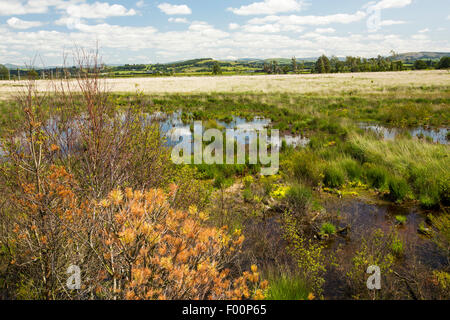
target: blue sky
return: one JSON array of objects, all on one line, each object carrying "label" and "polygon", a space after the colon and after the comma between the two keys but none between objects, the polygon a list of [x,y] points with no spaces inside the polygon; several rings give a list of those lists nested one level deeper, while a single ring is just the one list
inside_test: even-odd
[{"label": "blue sky", "polygon": [[392,50],[399,52],[422,51],[441,51],[450,52],[450,1],[446,0],[272,0],[164,0],[160,1],[144,0],[0,0],[0,63],[27,64],[33,56],[39,55],[39,63],[47,65],[58,65],[62,63],[63,52],[70,52],[74,46],[93,47],[98,42],[104,63],[146,63],[167,62],[193,58],[208,57],[219,59],[287,57],[313,57],[322,54],[342,56],[355,55],[370,57],[380,54],[387,55]]}]

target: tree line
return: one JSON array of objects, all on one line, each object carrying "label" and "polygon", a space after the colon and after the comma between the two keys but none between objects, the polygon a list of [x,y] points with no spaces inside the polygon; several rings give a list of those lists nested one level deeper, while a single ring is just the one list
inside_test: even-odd
[{"label": "tree line", "polygon": [[442,57],[439,61],[425,60],[416,60],[412,66],[408,66],[394,55],[393,57],[383,57],[379,55],[377,58],[366,58],[347,56],[344,60],[334,56],[330,58],[323,54],[316,62],[300,62],[293,56],[290,65],[281,65],[275,60],[269,63],[264,63],[264,72],[268,74],[308,73],[336,73],[359,72],[374,72],[397,71],[401,71],[409,69],[417,70],[434,69],[450,69],[450,57]]}]

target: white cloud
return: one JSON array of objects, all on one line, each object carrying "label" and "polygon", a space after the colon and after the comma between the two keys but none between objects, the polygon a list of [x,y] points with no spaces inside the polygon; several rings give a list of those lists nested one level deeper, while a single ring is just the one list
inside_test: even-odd
[{"label": "white cloud", "polygon": [[315,32],[320,34],[325,33],[334,33],[337,31],[333,28],[317,28],[315,31]]},{"label": "white cloud", "polygon": [[412,37],[411,38],[415,40],[425,40],[429,38],[424,34],[415,34],[417,35],[412,35]]},{"label": "white cloud", "polygon": [[186,5],[174,5],[167,3],[163,3],[157,6],[163,12],[168,15],[188,15],[192,13],[192,10]]},{"label": "white cloud", "polygon": [[172,23],[189,23],[189,21],[185,18],[169,18],[168,21]]},{"label": "white cloud", "polygon": [[19,29],[27,29],[35,27],[38,27],[43,25],[43,23],[38,21],[25,21],[15,17],[13,17],[7,20],[7,24],[12,28]]},{"label": "white cloud", "polygon": [[275,24],[269,24],[257,25],[249,24],[242,26],[242,30],[249,33],[270,33],[291,32],[301,32],[304,30],[302,27],[294,25],[290,25],[278,23],[273,23]]},{"label": "white cloud", "polygon": [[[90,3],[90,8],[95,8],[95,0],[72,0],[68,1],[52,0],[33,0],[33,6],[26,1],[10,1],[0,0],[0,4],[9,4],[8,11],[14,5],[20,5],[17,9],[37,10],[37,3],[42,2],[45,9],[51,8],[62,15],[54,24],[70,26],[69,30],[23,30],[19,32],[4,24],[0,26],[0,61],[22,63],[37,52],[47,59],[47,65],[56,65],[61,58],[63,50],[78,44],[86,47],[95,46],[97,39],[101,49],[101,54],[105,63],[122,63],[137,61],[148,61],[163,62],[207,56],[219,58],[232,57],[246,57],[265,58],[277,56],[288,57],[292,56],[303,57],[317,56],[322,53],[339,56],[354,55],[372,57],[379,54],[386,55],[393,49],[397,52],[420,51],[450,51],[450,41],[443,35],[441,39],[427,37],[425,32],[414,34],[388,34],[384,32],[368,34],[362,24],[359,30],[352,29],[352,33],[340,35],[338,24],[348,24],[364,20],[369,15],[363,10],[350,14],[335,14],[319,16],[294,14],[255,17],[247,22],[231,23],[222,30],[207,22],[197,21],[190,23],[187,19],[167,16],[170,23],[189,23],[185,25],[173,26],[173,31],[161,31],[151,25],[135,27],[109,24],[87,19],[97,19],[114,14],[131,13],[127,7],[118,11],[110,10],[114,1],[102,0],[111,3],[105,11],[99,12],[92,10],[87,14],[69,15],[67,11],[68,7]],[[378,1],[371,4],[381,4],[383,8],[399,7],[400,3]],[[406,22],[394,20],[383,20],[382,25],[394,25]],[[311,32],[299,34],[305,26],[310,26]],[[262,0],[248,0],[247,3],[266,3]],[[6,12],[6,6],[0,6],[0,12]],[[17,13],[9,14],[23,18]]]},{"label": "white cloud", "polygon": [[265,0],[261,2],[255,2],[249,5],[245,5],[238,8],[228,8],[228,10],[238,15],[263,15],[261,14],[271,15],[284,12],[301,11],[305,6],[305,2],[302,0]]},{"label": "white cloud", "polygon": [[[205,22],[198,21],[190,24],[185,30],[177,31],[162,32],[151,26],[141,27],[129,27],[105,24],[90,25],[80,22],[72,32],[50,31],[45,30],[25,32],[14,32],[10,29],[0,26],[0,32],[2,39],[0,46],[0,61],[17,62],[27,61],[28,57],[38,52],[44,57],[54,57],[61,58],[63,50],[72,47],[74,43],[83,45],[85,47],[95,46],[97,40],[102,49],[101,54],[105,63],[122,63],[132,57],[147,56],[153,61],[158,62],[171,61],[206,56],[221,58],[230,56],[264,58],[277,56],[288,57],[292,56],[303,57],[316,56],[321,53],[340,56],[353,55],[372,57],[379,54],[386,55],[393,49],[397,52],[426,51],[438,51],[445,52],[450,51],[450,43],[448,39],[433,40],[423,37],[388,34],[374,34],[368,35],[364,32],[342,36],[327,34],[310,33],[309,37],[294,35],[285,35],[273,33],[261,33],[255,34],[242,31],[227,33]],[[57,64],[56,58],[48,58],[51,64]]]},{"label": "white cloud", "polygon": [[240,28],[240,25],[236,23],[230,23],[229,26],[228,26],[230,30],[236,30]]},{"label": "white cloud", "polygon": [[0,15],[15,15],[38,14],[47,13],[50,7],[54,7],[57,9],[63,10],[69,6],[75,4],[80,3],[86,0],[27,0],[29,1],[21,0],[0,0]]},{"label": "white cloud", "polygon": [[422,33],[427,33],[431,30],[429,28],[425,28],[425,29],[420,30],[417,32]]},{"label": "white cloud", "polygon": [[412,2],[412,0],[382,0],[377,3],[369,6],[373,8],[374,9],[378,9],[380,10],[384,9],[397,8],[401,8],[410,5]]},{"label": "white cloud", "polygon": [[328,25],[334,23],[347,24],[360,21],[366,17],[366,13],[362,11],[359,11],[354,14],[338,14],[323,16],[300,16],[296,15],[284,16],[279,16],[273,15],[262,18],[254,18],[249,21],[249,24],[257,24],[274,23],[276,22],[285,25],[317,25],[315,26],[324,25]]},{"label": "white cloud", "polygon": [[405,21],[395,20],[382,20],[384,21],[380,21],[379,26],[386,26],[399,25],[407,23]]},{"label": "white cloud", "polygon": [[141,8],[145,6],[145,4],[144,0],[141,0],[136,3],[136,7]]},{"label": "white cloud", "polygon": [[47,6],[36,6],[32,4],[24,3],[23,1],[11,0],[0,0],[0,15],[17,15],[32,14],[43,13],[47,12],[48,8]]},{"label": "white cloud", "polygon": [[250,33],[277,33],[281,32],[281,28],[279,24],[266,24],[264,25],[248,25],[244,26],[243,30]]},{"label": "white cloud", "polygon": [[85,3],[77,5],[71,5],[67,7],[66,12],[70,17],[92,19],[104,19],[108,17],[123,16],[132,16],[136,14],[136,11],[133,9],[127,10],[124,6],[116,4],[111,5],[108,3],[104,3],[96,2],[92,4]]}]

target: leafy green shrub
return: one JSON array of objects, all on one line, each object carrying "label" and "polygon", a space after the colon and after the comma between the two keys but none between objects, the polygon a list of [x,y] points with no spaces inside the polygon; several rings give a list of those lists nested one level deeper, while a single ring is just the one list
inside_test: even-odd
[{"label": "leafy green shrub", "polygon": [[324,247],[320,244],[313,241],[305,239],[298,231],[300,227],[298,219],[294,216],[287,214],[284,218],[283,230],[285,239],[289,244],[288,250],[297,263],[299,277],[305,280],[307,287],[311,288],[312,293],[319,297],[321,296],[325,281],[324,277],[327,271],[327,267],[330,260],[330,254],[323,254]]},{"label": "leafy green shrub", "polygon": [[324,177],[324,182],[325,186],[332,188],[338,188],[342,186],[344,184],[345,180],[345,175],[342,169],[334,165],[330,165],[325,168]]},{"label": "leafy green shrub", "polygon": [[403,201],[407,196],[409,192],[409,186],[405,179],[404,179],[400,177],[391,177],[388,184],[389,186],[389,196],[392,200],[397,201]]},{"label": "leafy green shrub", "polygon": [[388,176],[388,172],[387,171],[384,167],[375,165],[369,165],[365,166],[365,175],[368,183],[373,187],[380,189],[385,185]]},{"label": "leafy green shrub", "polygon": [[332,235],[336,233],[336,228],[332,223],[326,222],[327,223],[323,223],[321,227],[321,233],[323,234]]}]

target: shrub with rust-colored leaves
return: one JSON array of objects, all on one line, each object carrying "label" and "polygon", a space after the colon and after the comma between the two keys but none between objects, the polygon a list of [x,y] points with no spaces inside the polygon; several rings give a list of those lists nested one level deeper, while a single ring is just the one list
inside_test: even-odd
[{"label": "shrub with rust-colored leaves", "polygon": [[48,171],[42,173],[40,179],[30,183],[22,183],[17,193],[11,195],[10,201],[11,205],[8,210],[4,210],[1,221],[3,229],[0,235],[0,245],[8,260],[8,266],[3,276],[12,283],[20,281],[18,298],[57,299],[64,298],[71,298],[72,294],[65,291],[62,285],[67,280],[66,270],[69,265],[84,262],[85,266],[89,266],[87,257],[90,249],[73,235],[86,233],[83,225],[86,221],[86,214],[89,210],[90,203],[79,201],[73,190],[77,188],[73,178],[63,167],[52,166]]},{"label": "shrub with rust-colored leaves", "polygon": [[[124,193],[119,190],[112,191],[108,198],[98,203],[96,214],[104,223],[98,223],[104,262],[107,272],[104,285],[99,285],[98,294],[109,297],[136,299],[262,299],[268,282],[261,281],[256,266],[252,267],[252,272],[246,272],[241,276],[234,279],[226,268],[243,241],[243,237],[238,230],[229,236],[225,228],[221,230],[205,226],[204,222],[208,219],[207,215],[193,207],[186,211],[175,210],[170,204],[176,193],[176,188],[174,185],[168,195],[158,188],[144,192],[127,189]],[[109,283],[106,279],[113,279]]]}]

